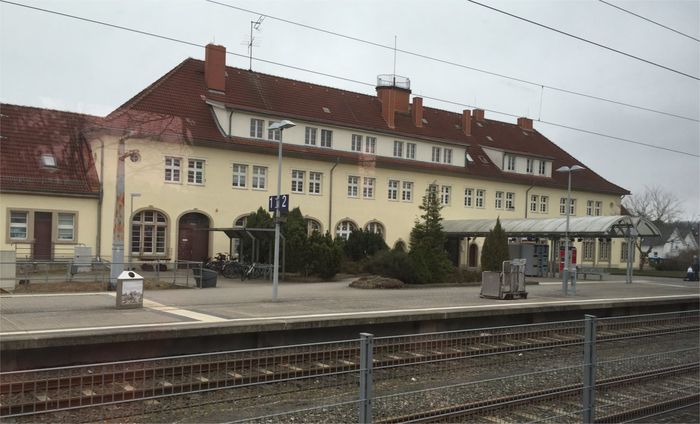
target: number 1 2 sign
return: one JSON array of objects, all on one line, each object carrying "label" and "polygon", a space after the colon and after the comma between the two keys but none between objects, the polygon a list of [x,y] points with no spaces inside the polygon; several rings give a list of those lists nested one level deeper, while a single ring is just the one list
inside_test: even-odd
[{"label": "number 1 2 sign", "polygon": [[[289,209],[289,194],[284,194],[279,196],[280,198],[280,213],[288,213]],[[277,196],[269,196],[268,203],[268,212],[272,212],[276,211],[277,207],[277,202],[276,200]]]}]

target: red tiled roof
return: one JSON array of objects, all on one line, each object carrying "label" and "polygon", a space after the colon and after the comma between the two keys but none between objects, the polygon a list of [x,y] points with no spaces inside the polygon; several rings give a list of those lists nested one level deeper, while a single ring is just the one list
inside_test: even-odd
[{"label": "red tiled roof", "polygon": [[[53,193],[67,195],[84,195],[97,196],[99,192],[99,182],[89,147],[82,138],[81,131],[87,125],[96,123],[100,118],[92,116],[60,111],[5,104],[0,104],[0,192],[30,192]],[[43,154],[51,154],[55,158],[56,167],[45,167],[41,159]]]},{"label": "red tiled roof", "polygon": [[[225,68],[227,73],[225,94],[207,90],[204,80],[204,61],[187,59],[108,116],[105,120],[106,127],[134,130],[161,136],[174,136],[189,142],[220,143],[232,148],[242,147],[251,148],[245,140],[225,137],[218,127],[207,100],[223,103],[229,107],[293,119],[299,119],[391,134],[397,137],[414,137],[440,140],[451,143],[466,145],[475,162],[464,168],[440,166],[413,161],[404,161],[406,169],[431,167],[437,172],[458,171],[467,176],[566,189],[567,175],[554,172],[551,178],[503,172],[495,164],[481,162],[477,156],[486,156],[481,146],[512,152],[525,152],[536,157],[552,158],[554,168],[581,163],[536,131],[525,131],[516,125],[488,119],[481,121],[479,126],[472,117],[472,134],[466,137],[461,130],[461,114],[425,107],[423,116],[428,122],[421,127],[414,126],[410,114],[397,113],[394,130],[388,127],[381,114],[381,103],[377,97],[230,67]],[[606,180],[591,170],[578,172],[571,186],[576,189],[615,194],[630,194],[626,190]],[[335,151],[330,155],[324,148],[306,148],[307,157],[323,158],[352,155],[361,160],[360,155]],[[378,163],[391,162],[390,158],[378,158]],[[263,143],[258,142],[262,151],[266,150]]]}]

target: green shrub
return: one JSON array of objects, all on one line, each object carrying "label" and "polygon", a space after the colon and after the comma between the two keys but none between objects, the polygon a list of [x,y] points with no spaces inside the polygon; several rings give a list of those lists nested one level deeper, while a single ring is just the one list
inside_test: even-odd
[{"label": "green shrub", "polygon": [[370,257],[379,251],[388,249],[388,247],[380,234],[374,233],[360,229],[357,229],[352,231],[348,238],[344,243],[344,252],[346,256],[354,261],[358,261],[362,259]]},{"label": "green shrub", "polygon": [[481,255],[481,265],[483,271],[493,271],[500,272],[502,269],[502,262],[509,260],[508,241],[507,236],[500,223],[500,218],[498,218],[495,226],[489,233],[485,239]]},{"label": "green shrub", "polygon": [[365,268],[366,272],[386,277],[397,279],[405,283],[415,283],[416,281],[413,262],[407,253],[394,250],[384,250],[379,252],[367,261]]},{"label": "green shrub", "polygon": [[340,269],[342,253],[338,244],[334,242],[329,233],[322,235],[315,233],[309,239],[311,256],[310,269],[312,273],[326,279],[331,278],[337,274]]},{"label": "green shrub", "polygon": [[282,226],[282,232],[285,239],[285,270],[288,272],[301,272],[308,276],[308,270],[305,265],[311,260],[310,254],[311,250],[307,234],[307,224],[299,208],[298,207],[291,210]]}]

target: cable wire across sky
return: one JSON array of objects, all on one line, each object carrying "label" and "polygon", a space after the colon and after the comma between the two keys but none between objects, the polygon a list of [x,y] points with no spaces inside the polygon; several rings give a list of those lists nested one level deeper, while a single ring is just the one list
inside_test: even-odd
[{"label": "cable wire across sky", "polygon": [[[195,47],[204,48],[205,45],[177,38],[106,22],[42,8],[14,2],[7,0],[0,0],[0,3],[13,5],[41,12],[113,28],[172,42]],[[562,124],[535,119],[534,121],[544,124],[579,132],[646,147],[680,154],[688,156],[700,158],[700,154],[674,149],[643,142],[570,126]],[[255,57],[252,58],[256,61],[296,70],[371,87],[375,87],[375,84],[313,70]],[[469,108],[476,108],[476,106],[430,96],[423,95],[424,98]],[[484,109],[484,110],[506,116],[515,117],[520,117],[518,115],[491,109]],[[247,59],[250,57],[243,54],[226,51],[229,55]]]}]

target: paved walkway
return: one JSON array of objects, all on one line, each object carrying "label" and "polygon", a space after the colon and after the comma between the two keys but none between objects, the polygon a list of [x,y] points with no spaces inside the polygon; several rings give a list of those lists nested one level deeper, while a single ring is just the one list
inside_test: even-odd
[{"label": "paved walkway", "polygon": [[206,289],[158,290],[145,292],[144,307],[140,309],[116,309],[115,292],[55,294],[0,295],[0,337],[3,341],[59,337],[71,334],[115,334],[169,328],[186,328],[220,326],[249,326],[309,321],[417,315],[429,313],[450,313],[464,311],[491,311],[509,308],[536,308],[551,305],[597,305],[617,302],[700,297],[698,282],[685,282],[680,279],[637,277],[632,284],[624,284],[624,277],[613,277],[605,281],[579,281],[575,295],[562,296],[561,281],[552,279],[539,279],[540,285],[528,285],[529,298],[509,301],[479,298],[480,287],[425,287],[396,290],[361,290],[348,287],[351,280],[317,283],[280,283],[277,302],[272,302],[272,288],[270,282],[219,279],[218,287]]}]

